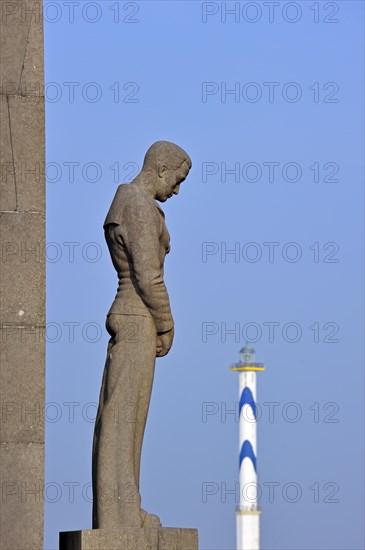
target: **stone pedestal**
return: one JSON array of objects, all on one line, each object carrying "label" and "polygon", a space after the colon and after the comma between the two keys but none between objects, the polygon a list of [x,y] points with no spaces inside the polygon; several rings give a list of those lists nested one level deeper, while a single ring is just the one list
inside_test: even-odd
[{"label": "stone pedestal", "polygon": [[60,532],[60,550],[169,550],[198,550],[198,533],[197,529],[164,528],[147,528],[145,529],[129,528],[114,530],[107,530],[99,529],[78,531]]}]

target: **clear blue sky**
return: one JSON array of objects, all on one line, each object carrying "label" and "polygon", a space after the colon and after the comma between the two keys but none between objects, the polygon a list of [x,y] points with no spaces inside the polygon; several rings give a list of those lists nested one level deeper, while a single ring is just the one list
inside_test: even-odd
[{"label": "clear blue sky", "polygon": [[103,2],[73,3],[73,22],[67,2],[45,2],[45,62],[48,183],[47,188],[47,316],[48,320],[45,549],[57,549],[58,531],[91,529],[91,449],[93,424],[108,340],[104,319],[116,292],[117,281],[104,240],[102,224],[117,187],[140,167],[145,151],[155,140],[172,140],[187,150],[194,165],[178,196],[163,205],[171,238],[171,254],[166,258],[165,277],[176,325],[175,345],[167,357],[157,360],[155,380],[143,451],[141,489],[144,508],[159,515],[165,527],[198,527],[201,550],[235,548],[235,495],[229,492],[238,480],[238,424],[230,413],[237,401],[238,381],[227,365],[238,360],[239,350],[249,338],[267,369],[259,378],[258,401],[263,413],[259,423],[258,467],[262,494],[262,548],[269,550],[363,549],[363,241],[363,1],[281,3],[271,8],[263,2],[241,2],[236,15],[224,14],[235,2]]}]

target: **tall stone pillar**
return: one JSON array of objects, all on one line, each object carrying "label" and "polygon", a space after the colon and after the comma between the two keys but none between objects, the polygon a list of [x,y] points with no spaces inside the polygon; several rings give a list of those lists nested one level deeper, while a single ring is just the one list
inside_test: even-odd
[{"label": "tall stone pillar", "polygon": [[1,458],[1,488],[2,494],[0,536],[0,549],[26,549],[39,550],[43,547],[44,428],[45,362],[45,267],[44,256],[45,234],[45,182],[43,30],[42,0],[5,0],[0,2],[1,38],[0,67],[1,115],[1,260],[1,422],[0,428]]}]

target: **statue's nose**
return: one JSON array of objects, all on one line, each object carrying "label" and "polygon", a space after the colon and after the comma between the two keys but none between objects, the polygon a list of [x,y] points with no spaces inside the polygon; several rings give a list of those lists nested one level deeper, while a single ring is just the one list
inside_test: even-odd
[{"label": "statue's nose", "polygon": [[173,193],[173,194],[178,195],[180,187],[180,185],[179,185],[175,187]]}]

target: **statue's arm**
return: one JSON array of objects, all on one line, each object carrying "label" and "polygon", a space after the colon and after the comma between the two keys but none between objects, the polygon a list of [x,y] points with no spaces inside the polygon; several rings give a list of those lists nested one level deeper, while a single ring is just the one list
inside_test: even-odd
[{"label": "statue's arm", "polygon": [[132,262],[135,275],[140,291],[143,300],[155,321],[157,332],[163,333],[172,330],[174,323],[171,312],[168,293],[164,281],[159,259],[160,239],[160,222],[159,215],[154,205],[146,204],[144,200],[138,197],[134,197],[124,206],[124,222],[121,229],[124,242],[129,256]]}]

